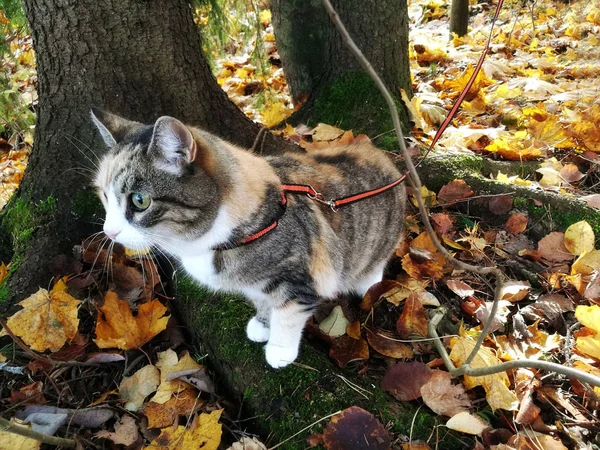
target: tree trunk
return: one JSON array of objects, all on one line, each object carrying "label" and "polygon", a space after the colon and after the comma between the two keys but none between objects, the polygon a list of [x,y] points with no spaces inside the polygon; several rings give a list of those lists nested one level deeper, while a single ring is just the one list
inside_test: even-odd
[{"label": "tree trunk", "polygon": [[469,4],[468,0],[452,0],[450,16],[450,33],[453,33],[460,37],[461,37],[467,34],[468,30],[469,8]]},{"label": "tree trunk", "polygon": [[[358,62],[346,47],[319,0],[272,0],[271,4],[274,29],[279,53],[290,89],[295,103],[306,102],[295,116],[296,121],[309,120],[313,122],[321,121],[334,125],[368,131],[371,135],[390,130],[391,119],[380,94],[371,81],[362,71]],[[399,89],[404,89],[410,97],[411,91],[408,52],[408,17],[406,0],[389,0],[374,2],[335,0],[333,5],[354,40],[401,105]]]},{"label": "tree trunk", "polygon": [[[32,34],[37,59],[39,104],[34,149],[21,187],[2,214],[2,231],[14,239],[13,273],[0,295],[0,301],[8,297],[19,299],[49,282],[49,263],[56,254],[71,252],[71,248],[92,230],[94,208],[99,205],[88,187],[97,157],[105,148],[90,124],[89,107],[94,105],[138,121],[149,123],[162,115],[172,115],[187,123],[197,125],[238,144],[250,148],[259,129],[234,106],[218,86],[202,54],[199,32],[193,21],[189,4],[184,0],[76,0],[25,0],[25,7]],[[263,149],[273,151],[283,145],[269,134]]]}]

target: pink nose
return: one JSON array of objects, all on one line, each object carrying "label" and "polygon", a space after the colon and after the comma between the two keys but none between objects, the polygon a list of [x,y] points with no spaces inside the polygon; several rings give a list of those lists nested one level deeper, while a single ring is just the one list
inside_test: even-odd
[{"label": "pink nose", "polygon": [[119,233],[119,231],[112,231],[104,230],[105,235],[109,238],[113,240],[116,238]]}]

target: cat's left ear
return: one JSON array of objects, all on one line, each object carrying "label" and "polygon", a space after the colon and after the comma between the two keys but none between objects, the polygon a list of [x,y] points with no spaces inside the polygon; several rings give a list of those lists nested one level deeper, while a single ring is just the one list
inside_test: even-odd
[{"label": "cat's left ear", "polygon": [[116,115],[92,106],[90,109],[90,116],[93,123],[96,127],[108,148],[111,149],[115,148],[122,139],[128,134],[133,132],[143,125],[141,123],[128,120]]},{"label": "cat's left ear", "polygon": [[192,163],[196,157],[197,145],[190,130],[182,123],[177,119],[167,116],[163,116],[158,119],[155,124],[151,141],[149,148],[152,153],[160,155],[160,164],[161,168],[176,175],[180,175],[186,166]]}]

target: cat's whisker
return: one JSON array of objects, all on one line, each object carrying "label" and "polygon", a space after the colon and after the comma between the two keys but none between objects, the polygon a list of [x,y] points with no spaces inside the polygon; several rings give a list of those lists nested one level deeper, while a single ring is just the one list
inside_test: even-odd
[{"label": "cat's whisker", "polygon": [[[152,246],[151,251],[152,249],[152,252],[156,251],[160,253],[161,256],[162,254],[163,259],[166,259],[170,266],[171,266],[173,279],[174,283],[177,284],[177,270],[174,265],[170,258],[163,250],[156,246]],[[162,282],[162,280],[160,280],[161,284],[161,288],[165,291],[165,288]],[[158,259],[154,253],[153,252],[153,256],[157,264],[157,259]]]},{"label": "cat's whisker", "polygon": [[62,172],[61,172],[59,176],[62,176],[70,172],[75,172],[80,175],[84,177],[88,177],[91,179],[93,174],[94,176],[97,172],[93,169],[87,167],[81,166],[82,167],[77,166],[79,167],[74,167],[67,169]]},{"label": "cat's whisker", "polygon": [[[68,141],[79,151],[81,155],[85,158],[98,170],[99,170],[99,166],[72,140],[70,136],[65,133],[63,133],[63,134]],[[98,156],[94,154],[98,160],[99,163],[99,161]],[[79,139],[75,138],[73,138],[77,140]]]},{"label": "cat's whisker", "polygon": [[81,140],[75,136],[64,132],[61,133],[67,138],[71,138],[77,141],[87,150],[92,154],[98,163],[102,161],[101,160],[100,158],[87,143]]},{"label": "cat's whisker", "polygon": [[90,271],[91,274],[94,270],[95,266],[104,247],[104,246],[109,239],[108,237],[104,237],[100,243],[100,244],[97,250],[96,255],[93,262]]}]

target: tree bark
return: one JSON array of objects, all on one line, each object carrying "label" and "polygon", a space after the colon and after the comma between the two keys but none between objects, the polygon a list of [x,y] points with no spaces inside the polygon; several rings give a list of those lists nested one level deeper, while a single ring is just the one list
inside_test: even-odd
[{"label": "tree bark", "polygon": [[[296,117],[302,119],[323,120],[332,124],[345,122],[351,127],[362,127],[364,122],[368,122],[370,113],[364,104],[365,98],[361,94],[364,87],[364,82],[357,83],[353,75],[363,72],[359,64],[347,48],[328,16],[320,0],[272,0],[271,5],[274,28],[278,49],[291,93],[295,103],[307,101]],[[400,89],[411,95],[411,86],[408,53],[408,17],[406,0],[389,0],[374,2],[367,2],[356,0],[335,0],[333,5],[352,37],[393,94],[400,100]],[[332,90],[340,93],[339,97],[346,98],[346,105],[339,105],[338,115],[323,114],[318,100],[320,96],[331,97]],[[350,102],[357,111],[347,110]],[[379,91],[369,91],[369,96]]]},{"label": "tree bark", "polygon": [[[66,253],[92,230],[89,208],[77,208],[95,196],[87,188],[99,154],[105,149],[90,122],[89,107],[94,105],[137,121],[150,123],[162,115],[171,115],[187,123],[200,126],[239,145],[250,148],[259,129],[231,103],[216,82],[202,54],[199,32],[193,21],[190,8],[186,0],[24,0],[26,13],[30,26],[37,58],[39,106],[33,152],[19,191],[3,213],[3,232],[9,234],[19,233],[25,229],[25,224],[15,227],[15,223],[23,214],[14,212],[10,220],[5,219],[21,198],[19,209],[27,208],[28,225],[27,234],[34,228],[34,235],[21,243],[19,262],[7,285],[8,297],[19,299],[49,282],[49,263],[56,254]],[[273,151],[285,145],[268,134],[263,149]],[[44,215],[38,212],[40,201],[44,206]],[[55,205],[55,210],[48,214],[48,205]]]},{"label": "tree bark", "polygon": [[469,4],[468,0],[452,0],[450,16],[450,32],[455,34],[460,37],[465,36],[468,32],[469,8]]}]

